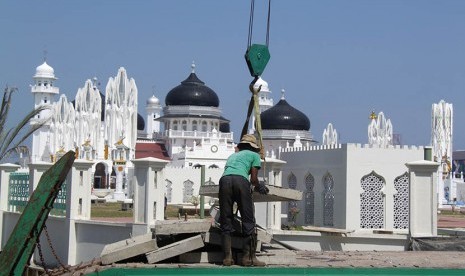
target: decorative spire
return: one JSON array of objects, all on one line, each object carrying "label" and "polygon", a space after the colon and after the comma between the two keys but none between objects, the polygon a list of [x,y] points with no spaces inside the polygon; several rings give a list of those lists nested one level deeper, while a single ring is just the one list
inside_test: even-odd
[{"label": "decorative spire", "polygon": [[152,85],[152,89],[153,97],[155,97],[155,85]]},{"label": "decorative spire", "polygon": [[376,116],[374,109],[371,113],[369,118],[372,120],[376,120],[377,118],[377,114]]},{"label": "decorative spire", "polygon": [[285,89],[281,89],[281,100],[284,100],[285,98],[284,93],[285,95]]},{"label": "decorative spire", "polygon": [[195,68],[196,66],[194,61],[192,61],[191,67],[192,71],[190,72],[195,73]]}]

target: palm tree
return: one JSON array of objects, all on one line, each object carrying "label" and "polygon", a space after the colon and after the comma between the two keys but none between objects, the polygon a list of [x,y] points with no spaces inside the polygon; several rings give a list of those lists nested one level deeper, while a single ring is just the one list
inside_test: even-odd
[{"label": "palm tree", "polygon": [[21,144],[35,131],[44,125],[46,119],[33,125],[22,135],[22,133],[29,121],[37,115],[43,110],[47,109],[49,107],[42,106],[30,112],[14,127],[6,130],[6,123],[10,108],[13,93],[19,90],[14,87],[9,87],[7,86],[4,91],[0,111],[0,162],[4,159],[9,157],[13,153],[19,154],[20,153],[29,154],[29,148]]}]

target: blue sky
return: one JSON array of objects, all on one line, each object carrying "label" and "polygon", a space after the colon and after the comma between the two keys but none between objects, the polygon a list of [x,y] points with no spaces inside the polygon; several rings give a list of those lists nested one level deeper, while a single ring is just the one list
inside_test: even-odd
[{"label": "blue sky", "polygon": [[[270,43],[271,59],[262,77],[270,84],[275,104],[279,101],[281,88],[286,90],[286,100],[309,117],[314,138],[320,141],[324,129],[329,122],[334,125],[343,143],[367,143],[367,129],[370,111],[383,112],[392,121],[394,133],[401,134],[403,145],[430,145],[431,127],[431,105],[443,99],[454,106],[454,149],[465,149],[465,125],[461,122],[465,115],[465,1],[446,1],[346,0],[294,1],[272,0]],[[119,67],[125,67],[130,77],[135,79],[139,92],[139,113],[145,116],[144,103],[153,93],[164,102],[165,95],[189,75],[191,62],[195,60],[197,76],[218,93],[224,117],[230,119],[236,141],[244,120],[249,96],[248,85],[252,81],[243,57],[247,46],[248,25],[250,2],[218,0],[186,1],[0,1],[0,37],[0,86],[15,85],[21,90],[13,99],[13,121],[34,107],[29,86],[36,67],[43,62],[43,51],[47,50],[47,61],[55,70],[59,90],[73,100],[78,88],[84,85],[85,80],[95,76],[100,79],[103,91],[109,77],[115,76]],[[267,0],[256,0],[253,42],[263,44],[265,39]]]}]

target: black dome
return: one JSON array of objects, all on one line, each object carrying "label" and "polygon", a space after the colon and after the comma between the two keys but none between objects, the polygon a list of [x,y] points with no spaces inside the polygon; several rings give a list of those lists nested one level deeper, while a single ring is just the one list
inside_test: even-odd
[{"label": "black dome", "polygon": [[286,100],[281,99],[276,105],[269,109],[261,113],[261,121],[263,129],[271,129],[294,130],[303,130],[307,131],[310,130],[310,121],[306,115],[288,104]]},{"label": "black dome", "polygon": [[176,105],[204,106],[219,107],[219,99],[215,92],[207,86],[197,77],[195,73],[191,73],[187,79],[181,82],[181,84],[172,89],[167,95],[165,99],[165,106]]},{"label": "black dome", "polygon": [[137,130],[143,131],[145,128],[145,121],[143,117],[138,113],[137,116]]},{"label": "black dome", "polygon": [[221,122],[219,128],[220,132],[229,133],[230,131],[230,126],[229,122]]}]

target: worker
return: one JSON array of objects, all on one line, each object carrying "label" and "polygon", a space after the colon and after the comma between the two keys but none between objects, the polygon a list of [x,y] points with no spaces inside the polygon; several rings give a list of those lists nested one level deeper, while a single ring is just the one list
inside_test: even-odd
[{"label": "worker", "polygon": [[243,240],[242,247],[243,255],[241,264],[244,266],[265,266],[266,264],[258,260],[255,254],[257,243],[257,236],[255,227],[254,206],[252,195],[252,184],[254,190],[262,194],[268,194],[268,189],[264,184],[258,182],[258,171],[261,166],[260,155],[258,154],[260,148],[254,135],[245,134],[237,146],[238,151],[232,154],[227,160],[223,174],[219,182],[220,223],[222,232],[222,240],[224,256],[223,265],[228,266],[234,264],[231,249],[231,234],[233,231],[233,222],[234,218],[233,207],[234,202],[237,202],[237,207],[240,213],[242,222],[242,232]]}]

